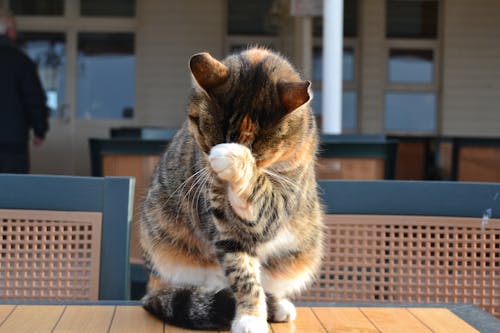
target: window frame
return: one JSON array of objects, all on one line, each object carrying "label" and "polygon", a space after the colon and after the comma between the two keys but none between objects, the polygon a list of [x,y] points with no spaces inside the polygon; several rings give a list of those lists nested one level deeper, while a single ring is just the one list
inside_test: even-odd
[{"label": "window frame", "polygon": [[[397,91],[419,92],[424,91],[437,91],[439,86],[439,79],[440,65],[439,61],[440,57],[439,50],[439,42],[435,40],[396,39],[395,39],[387,39],[385,48],[386,68],[387,66],[385,82],[387,89]],[[406,82],[390,82],[389,69],[390,51],[393,49],[404,50],[429,50],[433,52],[433,64],[432,83]]]},{"label": "window frame", "polygon": [[[388,18],[384,16],[384,23],[385,31],[384,35],[385,45],[385,71],[383,107],[383,126],[384,133],[394,135],[408,135],[412,136],[427,135],[438,135],[440,130],[441,108],[441,96],[440,92],[441,82],[441,52],[443,17],[443,4],[441,0],[436,0],[438,5],[437,12],[437,33],[436,38],[417,38],[413,37],[401,38],[397,38],[387,37],[387,28]],[[434,131],[426,131],[388,130],[386,126],[386,106],[387,94],[391,93],[431,93],[435,95],[435,100]],[[433,64],[432,83],[407,82],[390,82],[390,67],[389,65],[391,49],[406,50],[431,50],[433,53]],[[387,16],[387,6],[388,0],[384,1],[385,11],[384,11]]]}]

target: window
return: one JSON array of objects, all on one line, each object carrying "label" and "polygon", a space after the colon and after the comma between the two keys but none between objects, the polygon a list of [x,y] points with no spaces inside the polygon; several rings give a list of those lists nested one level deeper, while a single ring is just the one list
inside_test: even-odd
[{"label": "window", "polygon": [[355,62],[354,52],[354,48],[352,47],[344,47],[343,52],[342,65],[342,69],[343,81],[349,82],[353,82],[354,80]]},{"label": "window", "polygon": [[78,100],[77,117],[82,118],[132,118],[134,102],[134,76],[135,70],[134,37],[133,33],[78,33]]},{"label": "window", "polygon": [[432,83],[434,74],[433,71],[434,63],[433,50],[389,49],[389,82],[398,82],[402,83],[406,82],[411,83]]},{"label": "window", "polygon": [[434,0],[388,0],[386,3],[386,16],[387,20],[386,35],[389,38],[437,38],[438,32],[438,1]]},{"label": "window", "polygon": [[64,13],[64,0],[11,0],[9,4],[12,11],[15,15],[40,16],[62,16]]},{"label": "window", "polygon": [[265,0],[248,1],[246,0],[227,0],[227,7],[228,19],[227,30],[227,51],[234,52],[246,49],[248,45],[258,45],[265,46],[271,49],[277,49],[278,42],[277,38],[279,21],[275,12],[279,9],[272,7],[276,5],[273,1]]},{"label": "window", "polygon": [[48,105],[51,110],[51,116],[57,116],[64,103],[65,97],[65,78],[66,48],[65,35],[61,33],[27,32],[19,32],[17,41],[21,47],[26,53],[36,64],[38,68],[39,77],[46,92]]},{"label": "window", "polygon": [[273,1],[261,0],[254,1],[240,0],[228,0],[228,35],[258,35],[273,36],[277,35],[278,26],[276,20],[272,14]]},{"label": "window", "polygon": [[436,132],[437,104],[437,96],[439,84],[439,79],[437,74],[439,49],[438,38],[438,0],[386,0],[386,26],[387,46],[387,81],[385,97],[385,131],[391,133],[406,134],[410,133],[421,134],[432,134]]},{"label": "window", "polygon": [[[358,0],[344,0],[343,7],[343,20],[343,31],[344,37],[353,38],[357,36],[358,22]],[[313,30],[314,36],[318,37],[322,37],[323,33],[323,17],[315,17],[313,21]]]},{"label": "window", "polygon": [[385,99],[386,110],[385,117],[386,130],[392,132],[434,132],[436,128],[435,117],[436,119],[436,97],[434,93],[418,93],[392,92],[386,94]]},{"label": "window", "polygon": [[355,90],[348,90],[344,89],[342,99],[342,126],[344,129],[354,131],[357,127],[357,94]]},{"label": "window", "polygon": [[7,0],[7,6],[18,16],[18,20],[29,27],[29,31],[18,31],[18,43],[37,64],[42,84],[46,91],[48,104],[51,110],[51,115],[59,117],[68,123],[74,119],[126,119],[134,117],[134,103],[135,61],[134,40],[136,0]]},{"label": "window", "polygon": [[138,0],[0,0],[0,8],[3,4],[18,16],[18,43],[36,63],[42,84],[45,89],[52,118],[50,122],[49,140],[44,144],[43,152],[34,152],[35,168],[41,173],[88,174],[88,138],[103,135],[114,127],[126,126],[141,118],[134,110],[135,32],[137,28],[135,9]]},{"label": "window", "polygon": [[135,17],[135,0],[80,0],[80,10],[82,16],[97,16],[120,17]]}]

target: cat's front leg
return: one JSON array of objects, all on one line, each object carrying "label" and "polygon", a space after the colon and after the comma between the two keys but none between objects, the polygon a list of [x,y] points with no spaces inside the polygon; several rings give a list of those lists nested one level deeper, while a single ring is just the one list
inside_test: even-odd
[{"label": "cat's front leg", "polygon": [[228,182],[228,198],[231,205],[236,214],[242,218],[248,220],[253,220],[254,216],[254,209],[248,199],[250,194],[251,184],[256,172],[255,160],[250,150],[246,147],[242,145],[234,143],[226,143],[214,146],[211,150],[209,157],[210,165],[219,178]]},{"label": "cat's front leg", "polygon": [[[236,302],[236,314],[231,326],[231,333],[268,333],[267,312],[266,297],[260,282],[260,265],[258,259],[245,252],[230,252],[223,253],[220,257],[221,263],[223,267],[229,284],[233,292]],[[234,241],[226,241],[218,241],[216,247],[223,251],[236,248]]]}]

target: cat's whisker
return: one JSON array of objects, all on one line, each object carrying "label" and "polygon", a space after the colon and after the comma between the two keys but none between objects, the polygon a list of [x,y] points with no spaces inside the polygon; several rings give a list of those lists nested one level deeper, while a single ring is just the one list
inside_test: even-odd
[{"label": "cat's whisker", "polygon": [[209,208],[211,207],[209,195],[210,189],[213,188],[214,184],[214,177],[215,177],[213,173],[209,172],[207,176],[207,182],[205,186],[207,186],[205,193],[205,205],[208,209]]},{"label": "cat's whisker", "polygon": [[[194,207],[194,203],[193,201],[195,197],[200,184],[201,184],[204,178],[203,176],[207,173],[206,167],[202,169],[195,173],[196,176],[195,179],[192,183],[190,188],[189,189],[185,194],[181,200],[179,207],[180,208],[187,198],[189,200],[191,197],[191,207]],[[192,217],[193,217],[193,213],[191,212]],[[193,189],[194,193],[192,194]],[[178,211],[179,213],[179,208]]]},{"label": "cat's whisker", "polygon": [[162,205],[162,208],[164,208],[173,197],[176,196],[182,192],[187,185],[190,180],[198,176],[198,174],[205,170],[203,169],[201,169],[182,182],[170,195],[165,201]]},{"label": "cat's whisker", "polygon": [[186,191],[183,190],[184,193],[180,193],[181,197],[182,195],[177,211],[176,218],[178,218],[183,205],[184,205],[185,201],[190,198],[190,195],[193,189],[195,188],[196,184],[199,180],[200,173],[201,175],[203,170],[203,169],[197,172],[196,172],[194,180],[192,181],[188,190]]},{"label": "cat's whisker", "polygon": [[[198,177],[202,170],[199,170],[190,177],[183,182],[176,192],[178,192],[179,193],[175,196],[178,198],[178,205],[175,218],[178,219],[183,208],[182,207],[186,198],[186,196],[188,196],[190,191],[192,187],[192,180],[196,181],[197,177]],[[191,184],[190,190],[189,188],[187,192],[185,190],[189,183],[190,184]]]},{"label": "cat's whisker", "polygon": [[279,182],[284,188],[293,188],[293,190],[301,192],[300,191],[300,187],[295,183],[286,177],[273,172],[267,169],[263,169],[264,174],[265,173],[272,178],[273,178]]},{"label": "cat's whisker", "polygon": [[193,201],[194,199],[193,205],[195,208],[193,212],[193,213],[198,215],[198,219],[199,217],[199,202],[200,198],[204,193],[206,198],[206,185],[209,174],[209,171],[205,168],[204,167],[205,172],[201,173],[200,179],[201,179],[200,183],[198,184],[194,194],[193,197]]},{"label": "cat's whisker", "polygon": [[[263,169],[264,173],[265,173],[278,182],[284,189],[288,189],[292,192],[299,195],[294,198],[298,202],[302,201],[303,198],[306,192],[301,190],[300,186],[297,185],[297,183],[292,181],[288,178],[286,176],[280,175],[271,171],[267,169]],[[290,200],[292,197],[294,196],[290,196]]]},{"label": "cat's whisker", "polygon": [[205,181],[203,185],[203,194],[204,204],[205,209],[208,209],[209,205],[208,194],[212,186],[212,182],[211,180],[213,176],[214,175],[210,172],[207,172],[206,174]]}]

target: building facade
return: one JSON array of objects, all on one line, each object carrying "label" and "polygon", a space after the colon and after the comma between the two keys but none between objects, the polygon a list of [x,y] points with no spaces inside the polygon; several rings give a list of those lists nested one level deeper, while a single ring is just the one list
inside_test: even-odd
[{"label": "building facade", "polygon": [[[314,95],[313,107],[321,121],[322,97],[322,67],[324,62],[337,60],[323,58],[322,15],[302,16],[292,10],[293,0],[262,0],[254,1],[232,0],[36,0],[0,0],[0,5],[10,8],[17,16],[20,43],[38,64],[43,83],[52,109],[51,128],[45,147],[32,151],[32,172],[89,175],[88,137],[108,137],[110,128],[124,126],[158,126],[171,128],[180,127],[185,117],[186,100],[191,84],[188,62],[192,54],[206,50],[218,58],[251,44],[265,45],[279,51],[289,58],[305,78],[312,80]],[[500,137],[500,0],[344,0],[342,126],[345,133],[435,136]]]}]

